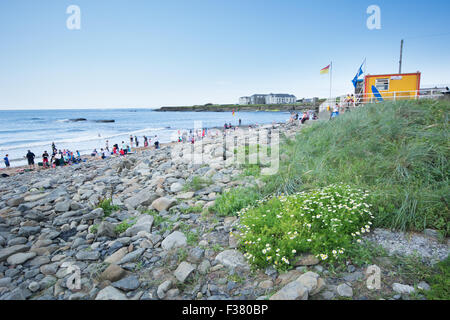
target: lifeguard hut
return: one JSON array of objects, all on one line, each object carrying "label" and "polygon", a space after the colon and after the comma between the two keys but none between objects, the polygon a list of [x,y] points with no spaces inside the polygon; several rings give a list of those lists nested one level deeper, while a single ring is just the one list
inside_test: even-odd
[{"label": "lifeguard hut", "polygon": [[372,87],[375,87],[385,100],[394,100],[417,99],[420,94],[420,87],[421,75],[420,71],[415,73],[388,74],[378,75],[366,75],[364,79],[363,90],[363,99],[365,102],[369,102],[374,99],[374,95]]}]

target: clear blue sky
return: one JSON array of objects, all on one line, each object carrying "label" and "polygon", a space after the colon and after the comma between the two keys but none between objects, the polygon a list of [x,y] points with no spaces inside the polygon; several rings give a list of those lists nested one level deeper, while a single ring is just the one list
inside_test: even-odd
[{"label": "clear blue sky", "polygon": [[[405,38],[403,72],[422,71],[422,84],[450,84],[450,24],[448,19],[450,1],[446,0],[385,0],[304,1],[274,0],[185,0],[175,1],[131,0],[1,0],[0,5],[0,108],[158,107],[162,105],[186,105],[211,103],[236,103],[239,97],[256,93],[291,93],[299,97],[328,96],[329,76],[319,74],[319,70],[333,61],[334,95],[345,94],[352,91],[351,81],[363,59],[367,57],[367,71],[372,74],[398,72],[400,39]],[[367,7],[373,3],[381,7],[381,30],[370,30],[366,27]],[[73,3],[81,8],[81,30],[68,30],[66,8]]]}]

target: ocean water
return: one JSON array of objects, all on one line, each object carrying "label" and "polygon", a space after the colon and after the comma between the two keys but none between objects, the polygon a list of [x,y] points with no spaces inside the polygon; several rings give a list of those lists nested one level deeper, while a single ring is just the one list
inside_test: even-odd
[{"label": "ocean water", "polygon": [[[58,150],[67,149],[85,154],[92,152],[95,148],[99,151],[104,148],[107,139],[111,148],[116,142],[120,146],[122,141],[129,143],[129,135],[138,136],[139,145],[143,147],[143,135],[152,138],[157,135],[160,143],[166,143],[172,141],[174,136],[178,136],[178,130],[184,131],[194,129],[194,121],[202,121],[203,128],[222,127],[225,122],[234,125],[238,125],[238,120],[242,119],[242,125],[265,124],[276,122],[285,122],[289,117],[289,113],[283,112],[238,112],[233,116],[231,112],[157,112],[150,109],[93,109],[89,110],[34,110],[0,111],[0,168],[4,167],[3,158],[8,153],[12,167],[26,164],[25,156],[28,149],[36,154],[36,164],[45,150],[51,154],[51,145],[53,141]],[[97,120],[115,120],[115,123],[98,123]],[[69,119],[84,118],[88,121],[73,122]]]}]

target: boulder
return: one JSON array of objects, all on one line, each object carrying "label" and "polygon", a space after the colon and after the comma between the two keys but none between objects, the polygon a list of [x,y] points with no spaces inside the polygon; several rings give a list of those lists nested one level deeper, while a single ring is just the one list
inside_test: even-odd
[{"label": "boulder", "polygon": [[128,277],[127,277],[113,283],[112,282],[112,286],[119,289],[123,291],[132,291],[137,289],[140,285],[139,279],[137,276],[133,275]]},{"label": "boulder", "polygon": [[249,266],[245,259],[245,258],[242,253],[236,250],[225,250],[217,255],[215,259],[217,262],[229,268],[234,268],[238,267],[242,268],[249,269]]},{"label": "boulder", "polygon": [[177,231],[174,231],[162,241],[161,246],[164,250],[169,250],[173,248],[184,247],[187,245],[187,239],[185,235],[181,232]]},{"label": "boulder", "polygon": [[163,197],[161,197],[152,202],[152,207],[159,211],[159,212],[163,211],[167,211],[168,209],[176,204],[176,202],[174,199]]},{"label": "boulder", "polygon": [[115,228],[113,224],[109,222],[105,221],[104,221],[100,223],[100,224],[97,231],[97,237],[101,237],[103,236],[113,238],[116,236]]},{"label": "boulder", "polygon": [[307,300],[308,298],[308,289],[299,282],[298,281],[294,281],[286,285],[272,296],[271,296],[269,300]]},{"label": "boulder", "polygon": [[36,253],[34,252],[30,252],[26,253],[17,253],[10,256],[7,259],[8,264],[13,265],[20,265],[36,256]]},{"label": "boulder", "polygon": [[393,291],[394,291],[401,294],[409,294],[414,292],[415,291],[414,287],[408,285],[404,285],[399,283],[394,283],[393,286]]},{"label": "boulder", "polygon": [[124,294],[119,290],[115,288],[112,286],[108,286],[98,292],[97,296],[96,296],[95,300],[128,300],[125,294]]},{"label": "boulder", "polygon": [[25,245],[20,244],[18,245],[11,246],[3,249],[0,249],[0,262],[4,261],[10,256],[17,253],[24,252],[29,250],[29,247]]},{"label": "boulder", "polygon": [[174,273],[175,277],[182,283],[184,283],[186,280],[192,273],[195,269],[195,267],[189,263],[184,261],[180,263],[180,264],[177,268]]},{"label": "boulder", "polygon": [[137,208],[140,206],[148,206],[159,197],[157,195],[149,190],[151,189],[145,189],[140,191],[136,194],[125,200],[124,202],[127,207],[131,207],[133,209]]},{"label": "boulder", "polygon": [[102,273],[99,277],[103,280],[107,280],[113,282],[117,281],[121,279],[125,276],[126,272],[126,271],[119,266],[115,264],[110,264]]},{"label": "boulder", "polygon": [[154,221],[154,217],[150,215],[144,214],[140,216],[139,217],[134,225],[127,229],[125,233],[125,236],[130,237],[136,236],[139,232],[143,231],[147,233],[151,232],[152,225]]}]

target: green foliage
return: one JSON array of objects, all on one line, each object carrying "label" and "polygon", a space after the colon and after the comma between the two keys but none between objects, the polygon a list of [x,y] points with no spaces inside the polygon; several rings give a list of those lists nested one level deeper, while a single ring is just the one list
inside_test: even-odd
[{"label": "green foliage", "polygon": [[214,206],[210,207],[210,211],[215,212],[219,216],[228,216],[237,215],[237,212],[243,208],[253,204],[261,197],[260,193],[257,189],[253,188],[236,188],[224,193],[217,198],[215,202]]},{"label": "green foliage", "polygon": [[341,184],[337,184],[308,192],[303,192],[288,196],[281,196],[262,201],[258,201],[257,206],[246,208],[239,212],[240,222],[239,231],[236,236],[240,241],[241,247],[250,263],[257,267],[264,268],[271,265],[280,270],[286,270],[290,268],[298,253],[311,253],[323,261],[332,262],[347,257],[346,250],[355,242],[361,242],[360,238],[362,234],[370,231],[373,216],[369,210],[370,205],[365,202],[369,193]]},{"label": "green foliage", "polygon": [[95,225],[92,225],[91,229],[90,229],[93,234],[96,234],[98,230],[99,225],[97,224],[93,224]]},{"label": "green foliage", "polygon": [[277,175],[264,177],[266,184],[262,195],[276,193],[290,194],[341,182],[371,191],[376,226],[404,230],[421,230],[431,228],[439,230],[446,236],[450,231],[449,216],[450,191],[449,182],[449,143],[448,116],[450,109],[450,103],[445,101],[420,100],[414,101],[389,102],[364,106],[338,117],[331,121],[320,121],[300,131],[295,140],[287,140],[280,144],[281,161]]},{"label": "green foliage", "polygon": [[197,244],[199,239],[199,235],[198,232],[195,232],[189,231],[186,236],[188,244],[193,246]]},{"label": "green foliage", "polygon": [[186,191],[197,191],[202,189],[211,184],[212,184],[212,181],[209,179],[205,179],[199,176],[194,176],[191,181],[189,181],[184,185],[183,190]]},{"label": "green foliage", "polygon": [[185,248],[182,248],[178,249],[177,253],[178,259],[178,263],[182,263],[180,262],[185,261],[188,255],[188,253],[186,249]]},{"label": "green foliage", "polygon": [[243,176],[251,176],[258,177],[260,174],[261,170],[260,166],[256,164],[252,164],[245,167],[243,172]]},{"label": "green foliage", "polygon": [[212,246],[212,250],[215,252],[220,252],[224,250],[223,247],[222,247],[218,244],[217,243]]},{"label": "green foliage", "polygon": [[110,198],[106,198],[108,199],[102,199],[99,203],[97,207],[98,208],[102,208],[104,212],[104,216],[107,217],[111,215],[114,211],[116,211],[120,210],[120,207],[116,205],[112,205],[112,199]]},{"label": "green foliage", "polygon": [[430,285],[431,289],[432,290],[424,292],[428,300],[450,300],[450,257],[447,257],[447,259],[439,263],[435,267],[436,272],[426,278],[427,283]]},{"label": "green foliage", "polygon": [[180,211],[185,214],[193,213],[197,213],[202,212],[203,208],[201,205],[196,206],[187,208],[181,208]]},{"label": "green foliage", "polygon": [[115,232],[118,234],[120,234],[124,232],[129,228],[134,225],[134,223],[130,223],[127,221],[123,221],[115,227]]}]

